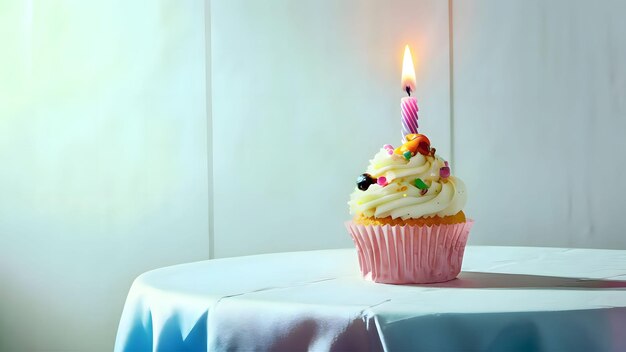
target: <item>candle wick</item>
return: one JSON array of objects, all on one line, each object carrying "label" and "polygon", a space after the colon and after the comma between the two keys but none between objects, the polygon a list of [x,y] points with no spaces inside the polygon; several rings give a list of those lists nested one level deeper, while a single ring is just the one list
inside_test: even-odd
[{"label": "candle wick", "polygon": [[405,89],[409,97],[411,96],[411,92],[410,94],[411,91],[410,86],[406,86]]}]

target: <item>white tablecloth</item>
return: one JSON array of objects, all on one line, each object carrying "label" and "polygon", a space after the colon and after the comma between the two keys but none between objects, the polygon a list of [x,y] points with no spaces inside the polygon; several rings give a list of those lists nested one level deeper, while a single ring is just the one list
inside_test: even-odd
[{"label": "white tablecloth", "polygon": [[626,351],[626,251],[608,250],[471,246],[466,249],[463,271],[458,279],[440,284],[399,286],[371,283],[360,278],[355,249],[283,253],[213,260],[168,267],[144,273],[135,280],[129,292],[119,326],[115,347],[116,351],[175,351],[267,350],[288,351],[311,350],[363,351],[374,350],[407,351]]}]

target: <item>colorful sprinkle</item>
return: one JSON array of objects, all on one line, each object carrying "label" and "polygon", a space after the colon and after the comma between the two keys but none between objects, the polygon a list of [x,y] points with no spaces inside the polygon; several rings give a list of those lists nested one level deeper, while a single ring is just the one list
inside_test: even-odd
[{"label": "colorful sprinkle", "polygon": [[428,189],[422,189],[424,190],[420,190],[420,195],[424,196],[428,191]]},{"label": "colorful sprinkle", "polygon": [[407,194],[403,194],[403,197],[407,197]]},{"label": "colorful sprinkle", "polygon": [[448,167],[449,167],[449,165],[448,161],[444,161],[445,166]]},{"label": "colorful sprinkle", "polygon": [[387,149],[387,153],[390,155],[393,155],[394,154],[394,150],[392,149]]},{"label": "colorful sprinkle", "polygon": [[447,166],[440,168],[440,177],[446,179],[444,178],[448,178],[450,175],[450,168]]},{"label": "colorful sprinkle", "polygon": [[359,190],[366,191],[369,187],[369,186],[375,183],[376,183],[376,179],[371,176],[370,174],[365,173],[358,176],[357,181],[357,186]]},{"label": "colorful sprinkle", "polygon": [[411,151],[405,151],[403,154],[404,158],[407,160],[409,160],[410,159],[412,155]]},{"label": "colorful sprinkle", "polygon": [[392,145],[388,144],[386,144],[382,147],[387,150],[390,149],[394,149]]},{"label": "colorful sprinkle", "polygon": [[430,187],[420,178],[416,178],[414,182],[416,187],[421,190],[426,190]]},{"label": "colorful sprinkle", "polygon": [[401,146],[395,149],[395,153],[398,154],[403,155],[404,152],[408,150],[412,152],[414,156],[418,153],[425,155],[429,155],[430,151],[430,142],[428,138],[424,135],[420,134],[409,134],[405,136],[406,142]]},{"label": "colorful sprinkle", "polygon": [[387,177],[382,176],[377,178],[377,184],[383,187],[387,185],[388,184],[386,178]]}]

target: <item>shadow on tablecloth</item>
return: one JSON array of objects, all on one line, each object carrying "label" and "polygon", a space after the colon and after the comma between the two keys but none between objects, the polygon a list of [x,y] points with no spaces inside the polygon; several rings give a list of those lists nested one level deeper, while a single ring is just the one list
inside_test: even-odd
[{"label": "shadow on tablecloth", "polygon": [[422,286],[446,288],[519,288],[530,289],[534,288],[541,289],[547,288],[554,289],[615,289],[626,288],[626,281],[601,279],[574,278],[531,275],[498,273],[476,272],[462,272],[457,279],[451,281],[440,283],[420,285],[415,286]]}]

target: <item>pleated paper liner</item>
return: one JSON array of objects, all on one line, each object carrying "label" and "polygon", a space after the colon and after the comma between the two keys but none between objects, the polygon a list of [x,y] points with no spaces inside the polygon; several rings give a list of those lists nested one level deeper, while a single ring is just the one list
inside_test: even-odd
[{"label": "pleated paper liner", "polygon": [[469,232],[475,221],[469,219],[464,223],[427,226],[360,225],[350,221],[345,224],[356,245],[361,272],[364,278],[379,283],[399,284],[444,282],[454,279],[460,272],[465,248]]}]

